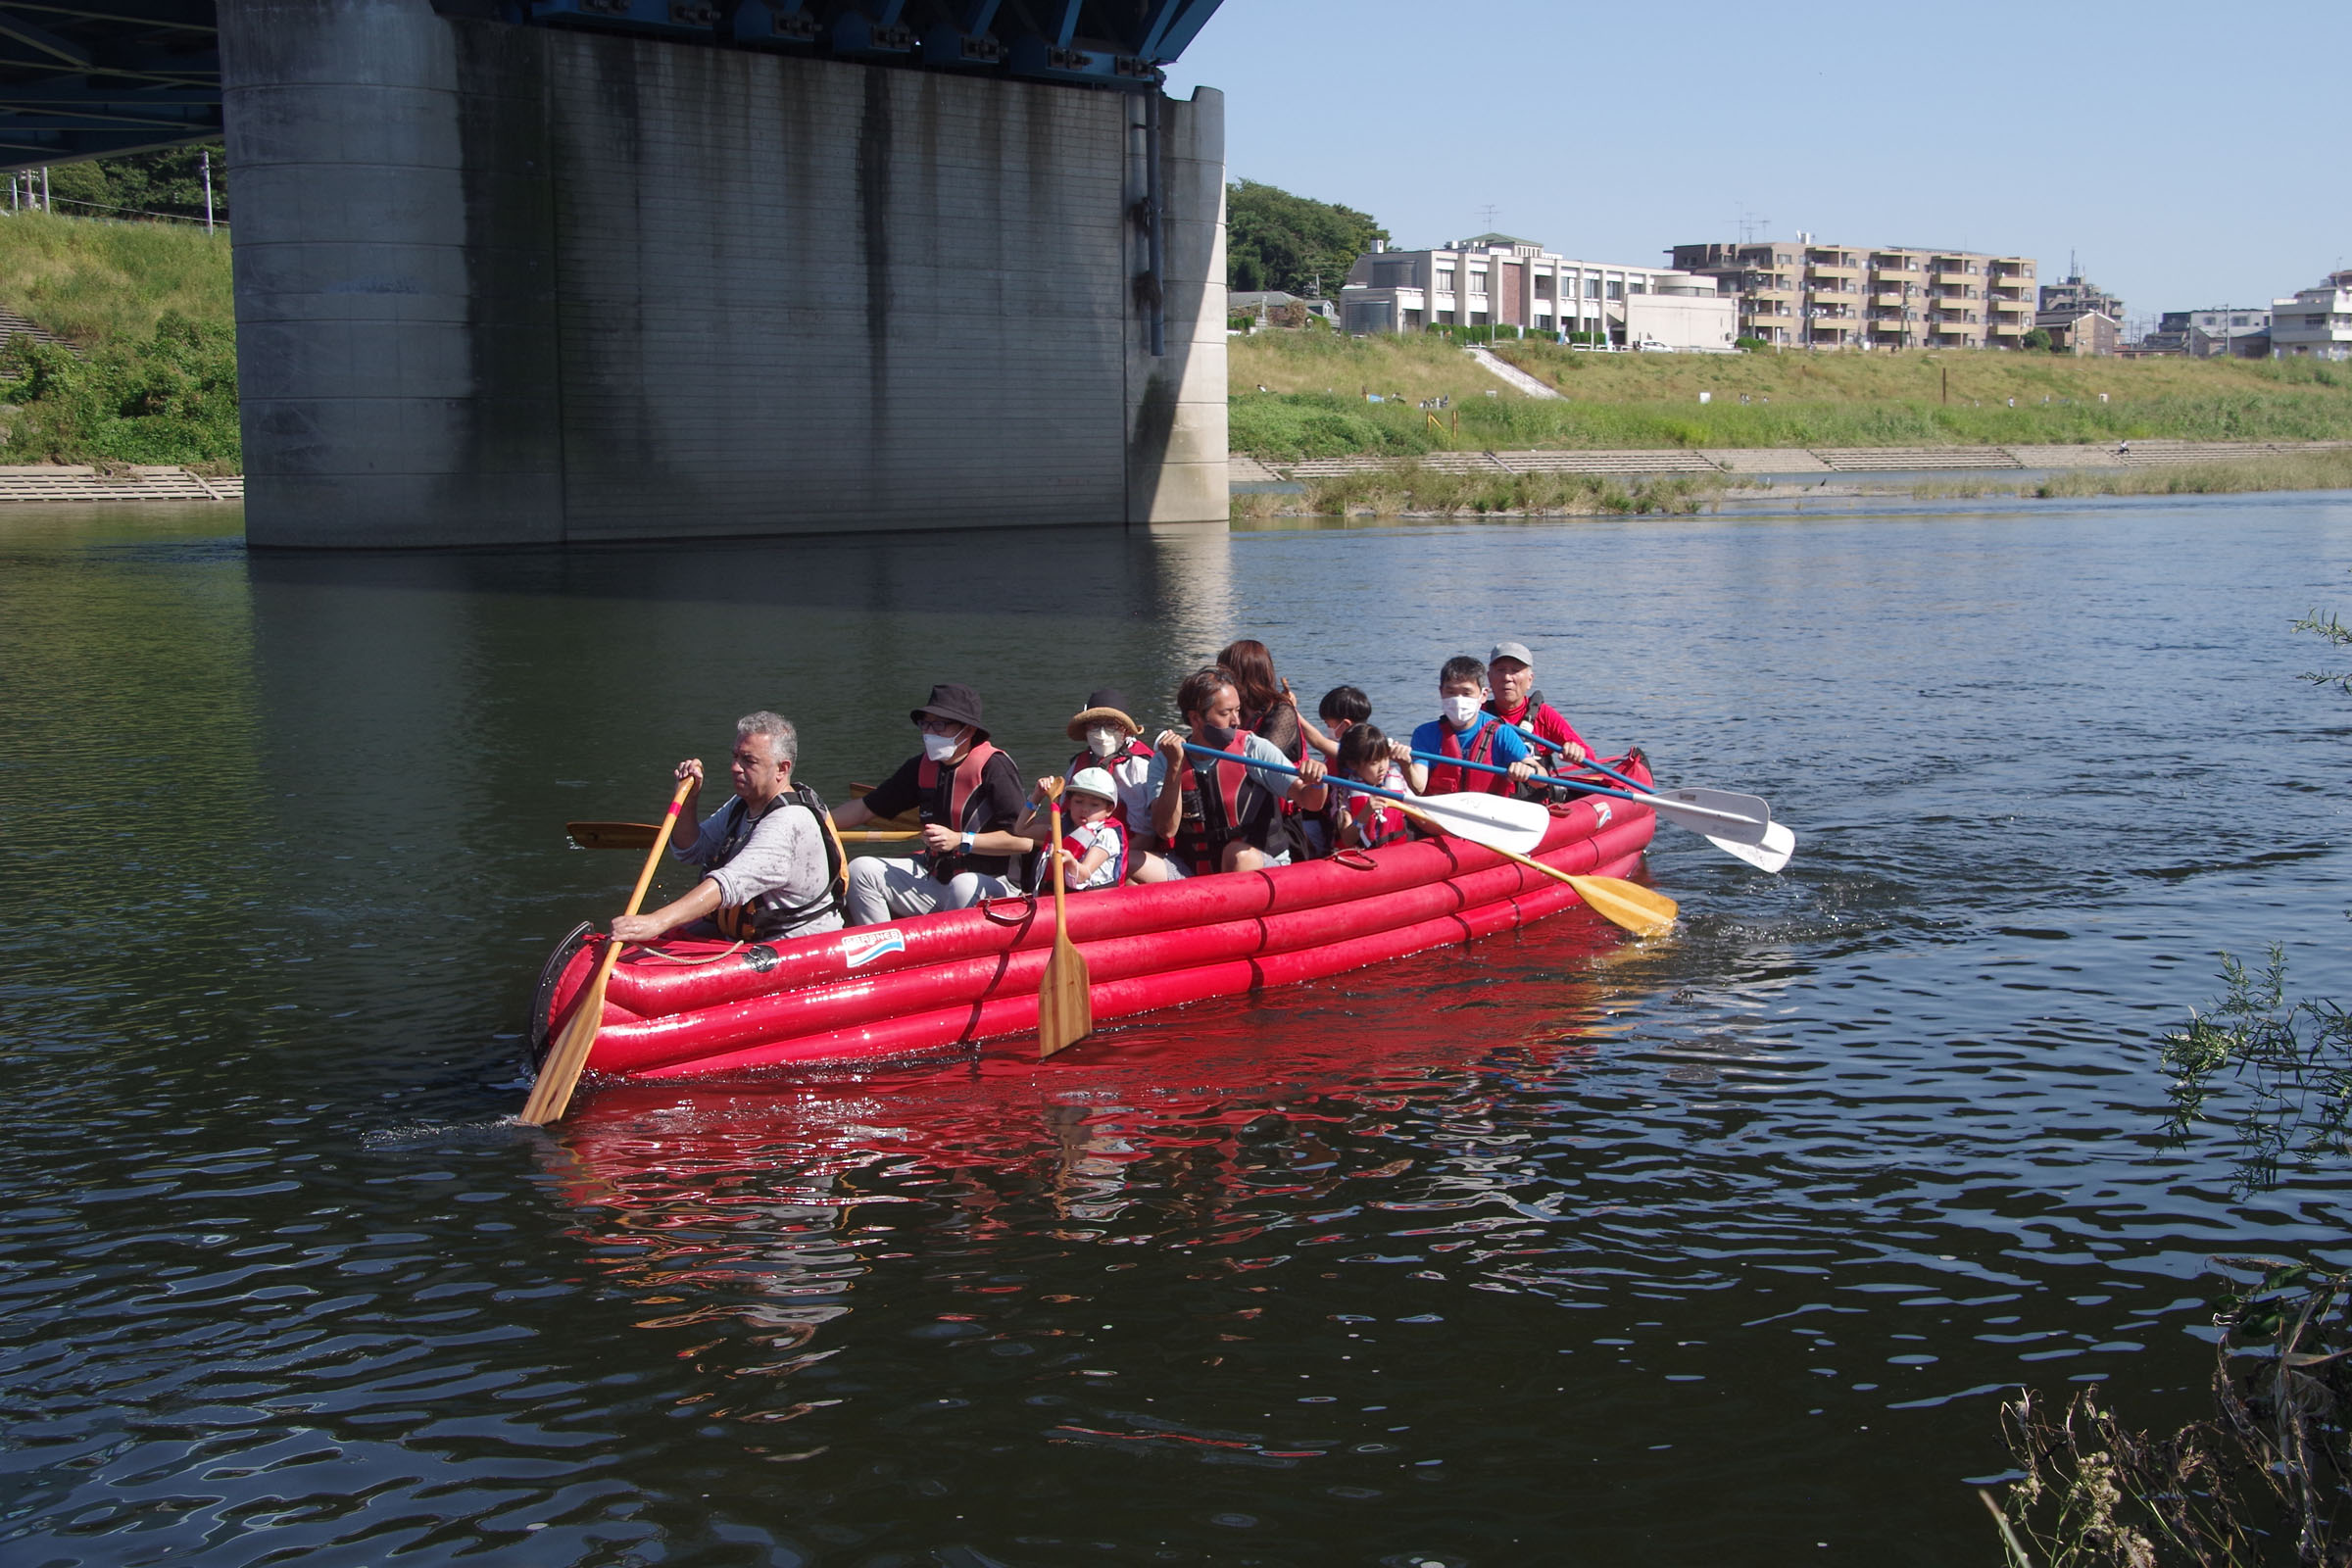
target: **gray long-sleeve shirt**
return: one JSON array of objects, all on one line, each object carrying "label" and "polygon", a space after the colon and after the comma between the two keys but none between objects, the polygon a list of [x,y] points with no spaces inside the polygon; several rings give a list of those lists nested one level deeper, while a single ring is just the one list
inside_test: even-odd
[{"label": "gray long-sleeve shirt", "polygon": [[[719,861],[728,837],[728,819],[738,803],[730,801],[703,820],[699,836],[692,846],[672,851],[682,859],[701,866],[717,886],[723,906],[738,906],[763,894],[776,894],[795,906],[817,898],[827,885],[826,858],[816,818],[788,795],[782,795],[753,824],[749,835],[731,858]],[[840,915],[827,907],[794,928],[796,936],[840,928]]]}]

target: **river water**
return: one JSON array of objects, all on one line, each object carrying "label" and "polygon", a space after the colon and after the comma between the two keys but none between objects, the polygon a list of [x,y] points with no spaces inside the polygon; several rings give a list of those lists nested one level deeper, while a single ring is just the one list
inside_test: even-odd
[{"label": "river water", "polygon": [[[2227,1139],[2166,1144],[2155,1042],[2216,991],[2217,953],[2284,941],[2298,988],[2352,992],[2343,919],[2348,701],[2294,679],[2324,655],[2290,620],[2352,596],[2352,498],[2286,496],[1845,516],[1708,517],[1152,536],[1000,533],[524,557],[249,558],[223,510],[0,514],[0,1057],[10,1089],[0,1165],[0,1558],[10,1563],[1025,1564],[1993,1563],[1998,1552],[1969,1482],[2001,1474],[2000,1391],[2096,1382],[2140,1425],[2204,1409],[2206,1256],[2340,1243],[2346,1206],[2333,1171],[2238,1197]],[[1261,635],[1303,694],[1352,680],[1389,724],[1427,717],[1439,662],[1509,635],[1539,650],[1541,684],[1597,742],[1647,747],[1663,779],[1762,792],[1801,836],[1789,872],[1770,879],[1669,828],[1650,868],[1686,914],[1675,938],[1640,945],[1577,910],[1510,937],[1301,988],[1139,1019],[1041,1066],[1012,1050],[862,1077],[594,1092],[552,1137],[501,1124],[521,1099],[516,1037],[546,947],[621,897],[636,858],[566,850],[563,821],[657,812],[678,755],[722,756],[738,711],[772,705],[802,724],[803,775],[834,798],[912,749],[905,711],[936,679],[969,679],[1032,772],[1066,757],[1058,725],[1094,685],[1122,685],[1157,720],[1177,677],[1237,634]]]}]

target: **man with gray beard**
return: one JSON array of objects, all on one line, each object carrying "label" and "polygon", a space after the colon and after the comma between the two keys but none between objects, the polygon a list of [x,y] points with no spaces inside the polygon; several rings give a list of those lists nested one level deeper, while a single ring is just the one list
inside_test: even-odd
[{"label": "man with gray beard", "polygon": [[704,765],[698,758],[679,763],[673,776],[694,781],[671,827],[671,852],[707,873],[690,893],[650,913],[616,918],[611,930],[617,941],[645,943],[669,935],[740,941],[768,941],[838,929],[843,925],[837,859],[823,803],[811,789],[791,782],[797,760],[797,733],[790,721],[764,710],[740,719],[729,768],[735,799],[701,821],[698,836],[686,839],[687,825],[695,822]]}]

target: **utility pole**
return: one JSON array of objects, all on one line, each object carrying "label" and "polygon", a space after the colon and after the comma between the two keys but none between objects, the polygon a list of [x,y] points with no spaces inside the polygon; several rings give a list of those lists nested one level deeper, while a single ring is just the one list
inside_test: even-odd
[{"label": "utility pole", "polygon": [[204,191],[205,213],[205,224],[208,234],[213,233],[215,228],[214,198],[209,149],[208,147],[201,150],[201,166]]},{"label": "utility pole", "polygon": [[44,166],[41,171],[41,206],[44,213],[54,212],[50,200],[50,172],[48,167]]}]

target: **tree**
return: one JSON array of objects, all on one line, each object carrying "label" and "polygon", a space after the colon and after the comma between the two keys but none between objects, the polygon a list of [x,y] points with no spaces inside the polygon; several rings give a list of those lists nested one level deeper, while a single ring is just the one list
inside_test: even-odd
[{"label": "tree", "polygon": [[1336,295],[1357,257],[1390,234],[1369,214],[1289,193],[1271,185],[1244,179],[1233,183],[1228,192],[1228,284],[1240,291],[1280,290],[1307,297]]},{"label": "tree", "polygon": [[2046,329],[2036,326],[2027,332],[2021,340],[2020,347],[2025,350],[2037,351],[2049,351],[2053,349],[2053,339]]},{"label": "tree", "polygon": [[51,167],[50,191],[60,213],[67,216],[118,219],[184,218],[201,220],[206,215],[202,156],[210,152],[215,220],[225,223],[229,218],[222,144],[216,142]]}]

